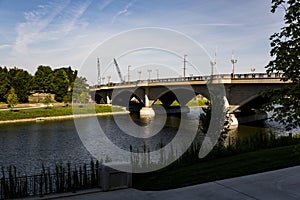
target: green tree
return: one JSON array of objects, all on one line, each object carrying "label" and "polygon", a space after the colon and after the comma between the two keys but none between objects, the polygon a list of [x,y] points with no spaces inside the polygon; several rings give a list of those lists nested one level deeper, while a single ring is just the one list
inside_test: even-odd
[{"label": "green tree", "polygon": [[63,102],[66,103],[71,103],[72,101],[72,95],[71,91],[66,92],[68,93],[63,97]]},{"label": "green tree", "polygon": [[38,92],[41,92],[48,93],[52,91],[53,72],[51,68],[52,67],[46,66],[41,66],[43,65],[39,66],[37,70],[34,75],[33,82],[33,84],[32,89]]},{"label": "green tree", "polygon": [[50,103],[52,102],[50,94],[49,94],[47,95],[46,95],[45,99],[43,101],[44,104],[46,104],[46,108],[49,108]]},{"label": "green tree", "polygon": [[89,86],[85,77],[77,77],[74,83],[73,92],[73,102],[77,102],[84,103],[90,98],[89,90]]},{"label": "green tree", "polygon": [[15,67],[15,68],[9,70],[8,73],[9,85],[14,88],[15,92],[17,95],[20,102],[28,102],[28,97],[30,93],[31,89],[30,83],[32,78],[32,77],[27,71]]},{"label": "green tree", "polygon": [[284,10],[284,27],[282,27],[280,32],[274,34],[270,37],[271,43],[271,48],[270,54],[273,58],[266,67],[269,73],[281,72],[283,75],[282,80],[286,82],[291,80],[291,83],[281,89],[267,94],[271,102],[266,107],[268,111],[274,110],[273,118],[283,124],[286,124],[286,128],[289,130],[300,125],[300,0],[272,0],[272,5],[271,12],[273,13],[279,10]]},{"label": "green tree", "polygon": [[18,103],[18,98],[16,93],[15,92],[14,88],[11,88],[7,96],[7,102],[11,110],[13,110],[15,105],[19,104]]},{"label": "green tree", "polygon": [[[198,132],[200,132],[206,134],[208,132],[211,120],[212,114],[212,105],[207,101],[206,103],[207,107],[203,108],[202,107],[203,113],[200,114],[199,119],[200,124],[199,122]],[[222,114],[226,114],[223,127],[220,133],[220,135],[218,139],[218,145],[219,147],[223,147],[228,136],[228,134],[230,130],[230,126],[231,120],[228,113],[226,109],[225,108],[224,113],[220,113],[222,116]],[[213,119],[216,120],[220,120],[218,119]]]},{"label": "green tree", "polygon": [[55,100],[59,102],[63,102],[64,95],[65,97],[70,89],[71,90],[70,86],[70,82],[68,78],[67,74],[64,69],[55,69],[54,72],[52,81],[53,85],[53,91],[55,95]]},{"label": "green tree", "polygon": [[7,101],[6,97],[10,89],[10,85],[9,82],[10,82],[8,78],[8,72],[6,67],[2,68],[0,66],[0,102],[5,102]]}]

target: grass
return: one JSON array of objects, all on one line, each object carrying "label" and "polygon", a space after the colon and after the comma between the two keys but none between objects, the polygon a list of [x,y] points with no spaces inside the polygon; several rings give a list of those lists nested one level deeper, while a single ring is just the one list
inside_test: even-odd
[{"label": "grass", "polygon": [[[186,106],[191,107],[206,106],[207,106],[207,104],[208,100],[204,99],[202,100],[190,100],[186,105]],[[180,106],[179,102],[175,100],[170,106]],[[162,102],[161,101],[157,101],[153,104],[162,104]]]},{"label": "grass", "polygon": [[159,171],[142,174],[133,174],[133,187],[137,189],[146,190],[161,190],[177,188],[192,185],[229,178],[263,172],[298,165],[300,164],[300,144],[293,145],[244,153],[231,156],[213,159],[204,161],[204,160],[198,162],[190,165],[180,167],[171,165]]},{"label": "grass", "polygon": [[189,107],[194,107],[203,106],[207,106],[207,104],[208,100],[204,99],[202,100],[193,100],[189,101],[186,105]]},{"label": "grass", "polygon": [[[73,113],[72,108],[71,106],[67,107],[57,106],[56,107],[46,108],[34,108],[30,109],[20,110],[15,109],[13,112],[8,110],[4,111],[0,111],[0,121],[8,120],[23,119],[42,117],[63,116],[68,115],[72,115]],[[95,112],[98,113],[123,111],[124,110],[120,107],[116,107],[97,105],[86,105],[82,107],[76,106],[76,114],[86,114]]]}]

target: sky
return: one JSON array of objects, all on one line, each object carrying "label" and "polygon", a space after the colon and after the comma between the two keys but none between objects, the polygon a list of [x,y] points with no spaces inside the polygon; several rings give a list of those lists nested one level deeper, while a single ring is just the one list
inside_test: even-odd
[{"label": "sky", "polygon": [[[23,1],[15,0],[0,0],[0,66],[17,67],[25,69],[33,75],[39,65],[46,65],[55,68],[70,66],[88,79],[89,83],[93,84],[97,82],[97,58],[100,58],[100,73],[103,82],[109,80],[118,82],[119,78],[112,59],[116,58],[119,64],[123,78],[128,79],[128,69],[130,74],[129,79],[132,80],[149,78],[164,78],[172,76],[177,77],[183,75],[183,58],[186,53],[186,75],[207,75],[211,73],[210,60],[216,61],[216,68],[213,73],[231,73],[232,69],[231,59],[233,54],[237,61],[235,65],[235,73],[250,73],[255,67],[255,72],[264,72],[270,58],[270,43],[269,38],[274,32],[278,32],[283,25],[283,13],[279,11],[275,14],[270,12],[271,0],[219,0],[215,1],[207,0],[91,0],[84,1],[78,0],[27,0]],[[197,49],[197,45],[201,50]]]}]

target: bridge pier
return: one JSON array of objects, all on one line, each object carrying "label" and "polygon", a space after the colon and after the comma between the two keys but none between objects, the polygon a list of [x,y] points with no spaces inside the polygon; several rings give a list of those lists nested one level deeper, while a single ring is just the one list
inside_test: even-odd
[{"label": "bridge pier", "polygon": [[109,96],[106,96],[107,102],[107,104],[111,105],[112,103],[112,102]]},{"label": "bridge pier", "polygon": [[235,115],[236,114],[228,114],[230,115],[231,125],[232,126],[237,126],[239,124],[238,120]]},{"label": "bridge pier", "polygon": [[140,115],[143,116],[155,116],[155,113],[152,107],[142,107],[142,109],[140,111]]},{"label": "bridge pier", "polygon": [[143,108],[140,110],[140,115],[143,116],[155,116],[155,113],[152,107],[151,106],[154,102],[154,100],[150,100],[149,97],[149,88],[147,88],[149,87],[145,88],[145,96],[144,94],[145,102],[144,100],[145,104],[145,107],[141,107]]}]

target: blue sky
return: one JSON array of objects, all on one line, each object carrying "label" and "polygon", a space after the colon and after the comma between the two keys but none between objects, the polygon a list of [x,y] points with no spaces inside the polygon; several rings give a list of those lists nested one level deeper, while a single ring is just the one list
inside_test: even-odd
[{"label": "blue sky", "polygon": [[[216,51],[217,68],[220,73],[231,73],[231,67],[230,59],[233,50],[237,60],[236,67],[236,73],[250,72],[250,68],[255,68],[257,72],[263,72],[265,66],[271,58],[269,56],[270,47],[269,42],[269,36],[273,33],[280,30],[283,24],[283,13],[271,14],[270,9],[272,0],[219,0],[215,1],[207,0],[200,0],[196,1],[190,0],[108,0],[70,1],[52,0],[47,1],[39,0],[28,0],[24,1],[14,0],[0,0],[0,66],[6,66],[11,67],[15,66],[23,68],[33,74],[39,65],[49,65],[54,68],[65,66],[70,66],[81,71],[83,75],[87,77],[91,83],[96,82],[96,58],[94,66],[90,66],[89,70],[81,68],[89,56],[101,43],[122,32],[143,27],[156,27],[174,30],[180,32],[203,46],[213,58]],[[173,67],[178,76],[182,73],[182,59],[172,59],[172,56],[157,52],[127,55],[127,59],[119,59],[124,76],[127,72],[127,66],[132,65],[131,79],[137,78],[137,71],[142,70],[142,77],[146,79],[149,63],[160,63],[152,68],[154,73],[155,69],[160,69],[160,77],[168,77],[168,70],[163,70],[164,66]],[[117,74],[115,70],[103,70],[103,77],[111,76],[117,82]],[[210,74],[209,63],[201,63],[201,74]],[[188,65],[187,74],[197,75],[197,71]],[[124,43],[111,45],[110,49],[118,49]],[[97,57],[105,56],[98,53]],[[157,35],[157,40],[162,39]],[[135,40],[134,36],[129,40]],[[188,54],[187,59],[192,58]]]}]

